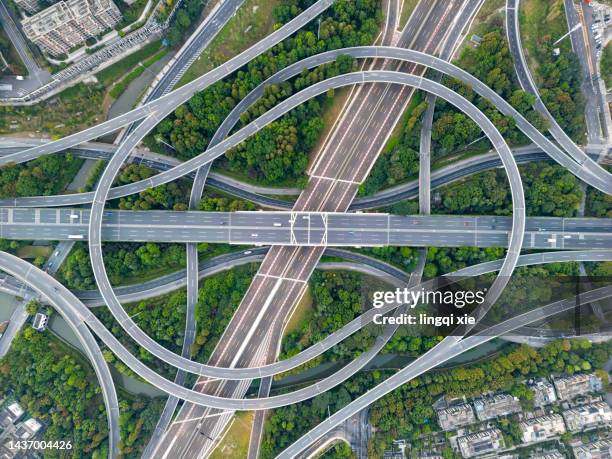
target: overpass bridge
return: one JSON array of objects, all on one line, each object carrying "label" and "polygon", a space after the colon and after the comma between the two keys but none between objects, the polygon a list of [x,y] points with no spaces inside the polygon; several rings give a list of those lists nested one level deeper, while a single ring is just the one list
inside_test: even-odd
[{"label": "overpass bridge", "polygon": [[[152,210],[146,211],[105,210],[102,232],[103,240],[137,242],[194,242],[227,243],[239,245],[336,246],[433,246],[452,247],[465,246],[488,247],[507,247],[512,218],[497,216],[451,216],[447,215],[405,216],[380,213],[253,211],[235,212],[167,211]],[[52,208],[10,208],[0,208],[0,238],[30,240],[88,240],[89,209]],[[527,217],[523,249],[601,249],[612,248],[612,223],[609,219],[583,218]]]}]

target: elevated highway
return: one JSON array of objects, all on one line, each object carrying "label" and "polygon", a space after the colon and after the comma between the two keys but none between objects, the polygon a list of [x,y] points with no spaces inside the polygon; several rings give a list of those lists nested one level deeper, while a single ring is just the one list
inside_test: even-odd
[{"label": "elevated highway", "polygon": [[[197,243],[202,242],[242,245],[325,246],[374,246],[507,247],[512,227],[511,217],[434,215],[426,216],[404,216],[379,213],[256,211],[235,212],[169,211],[143,211],[105,210],[102,228],[102,240],[107,241]],[[0,238],[22,240],[87,240],[90,210],[86,209],[12,208],[0,208]],[[612,248],[612,223],[609,219],[585,218],[529,217],[525,223],[523,249],[585,249]]]}]

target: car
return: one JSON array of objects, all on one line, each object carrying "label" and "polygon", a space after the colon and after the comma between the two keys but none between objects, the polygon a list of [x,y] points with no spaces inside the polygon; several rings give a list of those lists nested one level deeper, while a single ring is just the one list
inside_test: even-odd
[{"label": "car", "polygon": [[252,232],[251,237],[258,237],[258,234],[257,233],[253,233]]},{"label": "car", "polygon": [[281,223],[277,222],[273,223],[273,226],[277,227],[281,227],[282,226]]},{"label": "car", "polygon": [[53,265],[53,262],[49,262],[48,266],[50,269]]},{"label": "car", "polygon": [[53,255],[56,256],[60,255],[59,254],[59,250],[56,250]]},{"label": "car", "polygon": [[244,253],[245,255],[249,255],[253,252],[251,251],[245,251]]}]

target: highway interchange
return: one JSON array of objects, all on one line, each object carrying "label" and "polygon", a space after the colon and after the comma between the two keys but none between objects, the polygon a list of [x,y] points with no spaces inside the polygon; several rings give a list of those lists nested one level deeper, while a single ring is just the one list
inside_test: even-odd
[{"label": "highway interchange", "polygon": [[[296,18],[244,52],[195,81],[112,120],[66,138],[3,155],[0,164],[23,162],[44,154],[59,152],[142,119],[132,130],[128,130],[113,155],[95,192],[62,197],[27,198],[2,205],[37,206],[92,204],[90,210],[29,208],[1,208],[1,237],[62,239],[72,235],[88,241],[94,274],[104,302],[133,339],[154,355],[182,370],[223,380],[247,380],[269,376],[304,363],[356,331],[348,325],[322,342],[285,361],[273,363],[275,343],[280,336],[254,334],[279,290],[286,289],[282,298],[297,299],[326,245],[444,245],[509,246],[505,259],[493,265],[500,273],[488,293],[486,306],[477,313],[479,320],[499,297],[515,266],[561,257],[570,260],[609,260],[609,250],[565,252],[520,256],[521,248],[609,249],[609,222],[592,219],[525,219],[523,190],[514,155],[490,121],[475,107],[445,86],[420,76],[424,67],[407,66],[407,62],[433,68],[470,84],[476,92],[492,101],[504,113],[514,117],[518,126],[544,152],[589,184],[609,194],[612,190],[611,176],[574,144],[559,142],[564,152],[535,129],[524,118],[488,87],[458,68],[429,54],[436,49],[432,44],[440,25],[453,18],[449,7],[422,11],[424,21],[406,25],[415,28],[424,52],[388,46],[356,47],[319,54],[281,70],[244,99],[224,122],[207,152],[144,181],[112,189],[113,179],[139,141],[170,112],[196,92],[226,76],[306,24],[332,4],[333,0],[320,0]],[[310,170],[311,182],[290,213],[264,212],[230,214],[127,212],[104,211],[106,200],[128,195],[178,178],[197,170],[190,208],[199,200],[211,161],[290,110],[328,89],[356,84],[374,100],[380,99],[376,109],[385,108],[385,96],[399,114],[409,99],[413,86],[448,100],[477,122],[491,141],[509,178],[513,204],[513,217],[401,217],[382,214],[346,214],[359,184],[365,179],[391,129],[382,129],[369,150],[361,153],[352,146],[360,140],[343,136],[348,148],[344,156],[340,147],[330,154],[321,154]],[[255,281],[256,286],[246,308],[263,304],[240,347],[224,346],[211,366],[190,361],[187,356],[174,354],[150,339],[127,315],[105,273],[102,251],[103,240],[152,240],[194,243],[202,240],[261,245],[279,245],[269,250]],[[242,399],[246,386],[238,381],[232,385],[218,384],[217,395],[191,390],[164,379],[134,358],[75,296],[47,274],[7,254],[0,254],[0,266],[43,296],[63,314],[84,340],[94,342],[85,322],[118,357],[141,376],[175,397],[203,406],[229,411],[240,409],[262,410],[308,399],[356,374],[381,348],[394,331],[390,328],[371,349],[317,385],[279,396]],[[358,58],[379,58],[369,69],[335,77],[308,87],[282,102],[261,117],[228,137],[240,114],[261,96],[265,83],[286,80],[302,70],[335,60],[342,53]],[[490,336],[465,338],[451,337],[388,380],[331,417],[281,455],[290,458],[335,425],[340,418],[363,407],[403,383],[452,356],[485,342]],[[536,319],[527,315],[493,330],[497,336]],[[197,291],[197,255],[188,257],[190,292]],[[438,21],[432,36],[423,32],[426,19]],[[403,62],[390,70],[378,68],[381,60]],[[608,298],[608,290],[591,292],[590,299]],[[103,388],[108,409],[112,415],[111,397],[106,395],[115,388]],[[289,313],[293,303],[286,300],[278,308]],[[464,269],[463,275],[476,275],[478,267]],[[224,423],[215,421],[208,427],[213,429],[222,430]],[[284,314],[279,313],[280,320],[274,330],[282,330]],[[166,451],[185,433],[176,433]],[[116,439],[111,438],[111,457],[116,451]],[[268,342],[269,350],[257,351],[261,343]],[[301,271],[291,274],[292,265],[301,265]],[[553,310],[570,307],[566,303],[554,305]],[[88,355],[93,361],[100,356],[92,350]],[[462,28],[454,28],[455,41]],[[359,105],[346,110],[362,111]],[[363,127],[372,121],[365,116]],[[232,337],[237,328],[225,333]],[[246,349],[252,337],[254,345]]]}]

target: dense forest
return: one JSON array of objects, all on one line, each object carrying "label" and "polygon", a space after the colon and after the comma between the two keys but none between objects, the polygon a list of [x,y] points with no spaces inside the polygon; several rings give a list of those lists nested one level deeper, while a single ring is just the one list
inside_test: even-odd
[{"label": "dense forest", "polygon": [[[106,457],[108,453],[108,427],[105,407],[95,373],[83,356],[47,332],[40,333],[27,326],[15,339],[8,354],[0,362],[0,390],[4,393],[12,393],[30,414],[45,423],[46,428],[43,434],[45,440],[71,440],[73,448],[71,452],[72,457]],[[139,457],[148,437],[154,428],[164,401],[126,394],[120,391],[120,428],[121,438],[120,447],[123,457],[130,458]],[[62,457],[59,451],[47,450],[44,457]]]},{"label": "dense forest", "polygon": [[46,155],[28,162],[16,165],[11,165],[0,168],[0,198],[5,198],[25,196],[50,195],[61,194],[84,162],[70,154],[62,155],[55,155]]},{"label": "dense forest", "polygon": [[[186,261],[186,253],[183,244],[147,243],[108,243],[104,244],[104,257],[105,265],[111,284],[118,285],[145,280],[145,276],[150,276],[184,268]],[[58,278],[69,288],[80,290],[86,290],[95,288],[95,281],[86,244],[78,243],[72,250],[58,272]]]},{"label": "dense forest", "polygon": [[[519,166],[525,194],[526,208],[526,214],[530,216],[545,216],[572,217],[576,216],[584,193],[580,187],[580,182],[575,176],[558,164],[550,162],[539,161],[525,164]],[[477,174],[469,178],[447,186],[439,190],[440,200],[432,206],[435,213],[462,214],[511,215],[511,194],[504,169],[496,169]]]},{"label": "dense forest", "polygon": [[[350,46],[371,44],[376,36],[381,16],[378,1],[364,0],[359,2],[335,2],[322,16],[318,40],[316,25],[310,24],[296,34],[256,58],[236,73],[193,97],[159,125],[156,134],[168,139],[182,158],[194,157],[205,149],[214,133],[231,109],[256,86],[281,68],[306,57],[327,50]],[[226,164],[230,170],[270,183],[302,177],[308,162],[308,155],[323,129],[322,112],[326,99],[333,96],[333,92],[310,101],[295,109],[267,127],[226,155]],[[353,68],[353,60],[347,57],[340,57],[337,61],[310,71],[306,70],[292,81],[268,87],[263,97],[246,113],[241,117],[241,124],[247,123],[281,100],[305,87],[325,78],[349,71]],[[311,3],[306,0],[295,0],[275,8],[274,13],[278,22],[283,23],[288,21]]]}]

